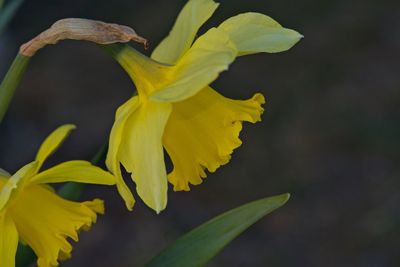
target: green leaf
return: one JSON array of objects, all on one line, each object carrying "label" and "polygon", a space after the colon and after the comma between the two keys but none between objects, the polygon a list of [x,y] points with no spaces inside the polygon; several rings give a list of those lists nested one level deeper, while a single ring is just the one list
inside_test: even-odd
[{"label": "green leaf", "polygon": [[[64,185],[59,189],[58,194],[62,197],[69,200],[74,201],[78,201],[83,193],[83,192],[86,187],[86,185],[81,183],[69,182]],[[99,166],[102,161],[105,157],[107,153],[108,149],[108,142],[105,142],[100,148],[91,160],[91,164]]]},{"label": "green leaf", "polygon": [[78,201],[82,195],[84,190],[86,187],[86,185],[81,183],[71,182],[67,182],[69,183],[65,183],[58,191],[58,195],[65,199],[72,201]]},{"label": "green leaf", "polygon": [[10,2],[9,1],[5,7],[0,10],[0,34],[3,32],[8,24],[14,16],[17,11],[22,4],[24,0],[14,0]]},{"label": "green leaf", "polygon": [[160,266],[167,267],[173,267],[184,266],[186,267],[203,266],[215,256],[227,245],[240,234],[264,216],[285,204],[289,200],[290,194],[283,194],[277,196],[266,198],[249,203],[229,211],[209,221],[188,233],[179,239],[174,243],[168,247],[146,265],[148,267],[156,267]]},{"label": "green leaf", "polygon": [[33,262],[36,258],[36,256],[32,249],[28,246],[20,243],[18,246],[18,248],[16,258],[16,267],[24,267],[32,265]]}]

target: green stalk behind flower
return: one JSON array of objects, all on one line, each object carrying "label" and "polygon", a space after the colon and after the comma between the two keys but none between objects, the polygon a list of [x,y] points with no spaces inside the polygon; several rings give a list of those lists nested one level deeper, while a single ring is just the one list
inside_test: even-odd
[{"label": "green stalk behind flower", "polygon": [[18,54],[14,60],[5,77],[0,85],[0,123],[1,123],[8,108],[16,88],[19,84],[31,58]]}]

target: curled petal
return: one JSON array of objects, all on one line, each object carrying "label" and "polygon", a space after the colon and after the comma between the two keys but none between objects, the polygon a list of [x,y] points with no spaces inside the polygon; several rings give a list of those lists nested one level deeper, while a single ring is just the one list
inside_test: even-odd
[{"label": "curled petal", "polygon": [[166,207],[167,201],[167,179],[162,142],[162,138],[167,121],[172,108],[170,103],[157,103],[150,101],[143,103],[128,119],[125,125],[123,140],[120,145],[118,157],[125,168],[131,175],[133,180],[136,184],[137,192],[146,204],[158,213]]},{"label": "curled petal", "polygon": [[139,104],[138,97],[133,97],[120,107],[117,111],[115,121],[113,126],[111,132],[109,140],[109,146],[106,161],[107,168],[116,176],[117,180],[117,188],[121,196],[124,200],[128,209],[132,210],[135,202],[134,198],[130,190],[127,186],[123,179],[120,168],[120,162],[118,156],[123,136],[125,125],[127,120],[130,116],[137,108]]}]

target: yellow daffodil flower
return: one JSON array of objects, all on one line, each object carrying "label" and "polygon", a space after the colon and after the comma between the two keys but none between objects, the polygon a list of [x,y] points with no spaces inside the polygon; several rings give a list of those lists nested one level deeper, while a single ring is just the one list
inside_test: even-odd
[{"label": "yellow daffodil flower", "polygon": [[[257,13],[246,13],[230,18],[217,27],[212,28],[195,40],[196,33],[217,8],[218,4],[211,0],[190,0],[181,11],[171,32],[155,50],[150,59],[126,45],[113,45],[105,47],[123,67],[136,85],[138,95],[131,98],[117,110],[109,141],[109,149],[106,161],[107,166],[118,178],[117,186],[129,209],[133,207],[134,201],[132,194],[121,177],[120,162],[131,175],[139,195],[148,206],[159,212],[166,207],[168,181],[173,184],[175,190],[189,190],[189,184],[199,185],[206,176],[206,170],[213,172],[222,165],[228,162],[234,149],[241,145],[239,137],[243,121],[254,123],[260,121],[265,100],[262,94],[256,94],[248,100],[235,100],[224,97],[208,86],[239,56],[263,52],[275,53],[287,50],[303,37],[295,31],[284,28],[270,17]],[[172,172],[167,175],[164,159],[163,148],[168,152],[174,166]]]},{"label": "yellow daffodil flower", "polygon": [[9,267],[15,267],[15,257],[19,239],[31,247],[38,257],[37,263],[39,267],[51,267],[58,266],[58,261],[67,259],[71,257],[72,245],[67,241],[68,237],[78,242],[78,231],[87,230],[96,222],[97,213],[104,214],[104,202],[98,199],[81,203],[69,201],[59,197],[47,183],[56,183],[68,181],[110,185],[115,184],[115,179],[113,175],[85,161],[69,161],[55,166],[43,172],[39,172],[42,164],[60,145],[74,127],[73,125],[66,125],[57,129],[44,141],[37,154],[35,161],[26,165],[11,176],[2,170],[0,174],[0,266]]}]

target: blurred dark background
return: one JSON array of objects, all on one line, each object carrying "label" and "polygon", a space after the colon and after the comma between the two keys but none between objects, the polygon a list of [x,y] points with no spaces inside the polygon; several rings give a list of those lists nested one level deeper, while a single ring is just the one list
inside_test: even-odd
[{"label": "blurred dark background", "polygon": [[[310,0],[298,1],[220,0],[221,6],[205,28],[218,24],[226,18],[245,11],[258,11],[273,17],[286,27],[295,29],[305,35],[304,39],[288,52],[276,54],[261,54],[241,58],[213,84],[225,96],[242,99],[260,91],[268,98],[263,123],[245,125],[242,136],[244,143],[234,154],[232,161],[187,193],[174,193],[170,189],[168,210],[157,216],[138,199],[134,212],[128,212],[114,188],[91,186],[82,199],[97,197],[105,198],[108,211],[88,233],[82,233],[80,242],[76,245],[72,260],[65,262],[60,266],[121,266],[141,266],[161,249],[190,229],[224,211],[254,199],[286,192],[292,192],[292,198],[286,206],[263,219],[223,251],[209,266],[400,266],[399,240],[400,236],[400,168],[399,164],[400,132],[400,64],[400,1],[348,0],[324,1]],[[0,130],[0,166],[12,172],[33,159],[40,143],[54,128],[64,123],[75,123],[79,128],[52,158],[50,164],[72,159],[89,159],[107,138],[116,108],[132,94],[133,86],[124,71],[107,55],[93,44],[68,41],[47,48],[34,57]],[[47,28],[56,20],[67,17],[82,17],[129,25],[151,41],[154,47],[168,32],[185,0],[123,1],[88,0],[78,1],[43,0],[26,1],[5,33],[0,38],[0,73],[4,74],[21,44]]]}]

